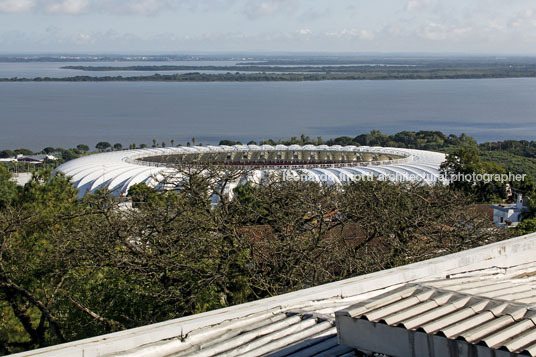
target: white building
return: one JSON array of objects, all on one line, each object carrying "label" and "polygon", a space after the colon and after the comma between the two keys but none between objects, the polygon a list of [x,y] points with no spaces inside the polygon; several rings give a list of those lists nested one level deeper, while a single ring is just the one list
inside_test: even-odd
[{"label": "white building", "polygon": [[523,201],[523,197],[520,193],[517,197],[517,200],[515,204],[504,204],[492,205],[493,211],[493,217],[494,223],[500,226],[505,226],[514,227],[518,225],[521,221],[523,212],[527,209]]},{"label": "white building", "polygon": [[37,155],[30,155],[26,156],[22,155],[17,155],[17,161],[22,162],[24,162],[36,164],[42,163],[46,161],[54,161],[58,160],[55,156],[47,154],[39,154]]}]

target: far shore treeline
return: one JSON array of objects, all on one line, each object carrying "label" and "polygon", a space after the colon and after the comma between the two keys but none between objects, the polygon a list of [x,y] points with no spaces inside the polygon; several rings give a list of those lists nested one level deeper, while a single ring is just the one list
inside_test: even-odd
[{"label": "far shore treeline", "polygon": [[487,72],[474,71],[454,72],[431,72],[409,73],[404,72],[386,73],[382,72],[368,73],[238,73],[233,73],[209,74],[196,72],[181,74],[173,74],[167,75],[157,74],[142,76],[85,76],[63,77],[9,78],[0,78],[0,82],[126,82],[130,81],[137,82],[157,81],[163,82],[263,82],[286,81],[290,82],[336,80],[408,80],[441,79],[469,79],[514,78],[536,78],[536,70],[526,70],[517,72],[511,71]]},{"label": "far shore treeline", "polygon": [[[256,64],[246,63],[242,65],[228,66],[185,66],[163,65],[111,66],[65,66],[61,69],[78,70],[86,72],[127,71],[145,72],[150,71],[192,71],[189,73],[155,74],[135,76],[97,76],[81,75],[68,77],[0,78],[1,82],[23,82],[27,81],[42,82],[78,82],[93,81],[97,82],[116,81],[163,81],[186,82],[205,82],[228,81],[236,82],[249,81],[311,81],[334,80],[400,80],[433,79],[472,79],[495,78],[536,78],[536,64],[532,61],[526,62],[496,62],[483,60],[479,62],[426,62],[416,65],[401,64],[343,65],[321,63],[314,66],[301,64],[293,65],[273,65],[269,62]],[[202,73],[198,71],[213,71],[219,73]]]}]

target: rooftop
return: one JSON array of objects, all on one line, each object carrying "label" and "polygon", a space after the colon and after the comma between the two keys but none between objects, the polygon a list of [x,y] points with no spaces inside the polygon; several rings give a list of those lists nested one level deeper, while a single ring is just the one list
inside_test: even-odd
[{"label": "rooftop", "polygon": [[[427,344],[421,344],[422,355],[433,354],[433,350],[438,351],[440,355],[445,355],[444,346],[455,343],[460,350],[469,349],[469,345],[478,345],[482,352],[501,350],[532,355],[536,355],[536,309],[532,308],[536,301],[536,263],[527,263],[505,268],[494,267],[487,269],[450,275],[440,279],[407,284],[394,290],[364,301],[337,312],[341,343],[351,346],[357,346],[361,349],[393,355],[411,355],[411,350],[415,348],[408,341],[417,341],[426,335],[434,337],[434,349],[430,348]],[[379,334],[394,342],[388,346],[383,345],[378,338],[372,338],[371,334]]]},{"label": "rooftop", "polygon": [[[59,356],[91,356],[110,355],[133,356],[242,356],[299,356],[326,355],[335,356],[354,355],[356,350],[377,352],[395,355],[430,355],[430,345],[441,355],[464,355],[464,351],[492,351],[497,356],[520,352],[535,356],[536,332],[533,305],[536,301],[536,233],[450,255],[266,299],[147,326],[28,352],[20,355]],[[405,345],[393,343],[397,350],[385,350],[385,339],[393,341],[405,341]],[[441,345],[452,350],[441,350]]]}]

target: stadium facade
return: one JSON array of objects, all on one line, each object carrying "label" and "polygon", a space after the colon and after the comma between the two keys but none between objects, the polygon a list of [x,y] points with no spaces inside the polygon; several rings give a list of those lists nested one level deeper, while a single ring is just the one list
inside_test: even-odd
[{"label": "stadium facade", "polygon": [[291,178],[330,184],[340,184],[352,180],[374,177],[399,181],[420,181],[426,183],[435,183],[440,179],[439,167],[445,158],[444,154],[427,151],[397,148],[342,146],[286,145],[236,145],[234,146],[210,146],[151,148],[110,152],[86,156],[67,162],[56,169],[71,177],[81,196],[99,189],[107,189],[120,196],[126,195],[131,186],[138,183],[145,183],[152,187],[157,187],[165,182],[169,183],[169,177],[178,178],[183,167],[213,167],[244,170],[243,180],[257,180],[275,172]]}]

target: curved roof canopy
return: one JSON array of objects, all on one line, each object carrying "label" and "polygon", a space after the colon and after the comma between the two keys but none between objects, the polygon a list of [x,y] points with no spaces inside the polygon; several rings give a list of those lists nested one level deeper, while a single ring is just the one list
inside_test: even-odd
[{"label": "curved roof canopy", "polygon": [[72,177],[75,186],[80,191],[79,196],[83,196],[88,192],[93,192],[98,189],[106,188],[118,195],[125,195],[133,184],[144,182],[152,186],[157,186],[163,178],[178,173],[173,164],[159,159],[168,157],[187,158],[193,155],[210,155],[221,160],[229,159],[233,155],[239,158],[232,163],[237,167],[248,164],[249,178],[265,177],[268,172],[275,171],[286,174],[288,178],[307,180],[332,184],[341,184],[348,181],[370,177],[400,181],[419,181],[425,183],[433,183],[439,180],[439,167],[445,158],[445,154],[419,150],[361,146],[335,146],[293,145],[289,146],[281,145],[274,146],[266,145],[238,145],[234,146],[211,146],[151,148],[110,152],[86,156],[67,162],[56,169]]}]

